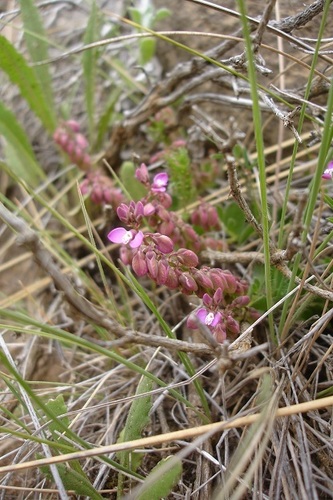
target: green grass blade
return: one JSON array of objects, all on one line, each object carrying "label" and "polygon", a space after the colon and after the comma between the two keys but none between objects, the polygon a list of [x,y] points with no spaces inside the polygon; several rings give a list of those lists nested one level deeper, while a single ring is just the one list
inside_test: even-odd
[{"label": "green grass blade", "polygon": [[[15,331],[57,340],[61,342],[68,342],[72,345],[75,345],[89,351],[101,354],[118,364],[121,364],[133,371],[149,378],[160,387],[167,388],[168,384],[165,383],[160,379],[149,372],[145,371],[145,369],[128,360],[122,356],[111,350],[98,345],[60,329],[41,323],[30,316],[20,312],[15,312],[4,308],[0,310],[0,318],[3,317],[24,326],[15,325]],[[168,389],[169,393],[177,400],[189,408],[194,409],[190,402],[175,389]],[[30,329],[26,329],[27,325],[36,327],[36,330]],[[6,326],[0,324],[0,327],[6,328]]]},{"label": "green grass blade", "polygon": [[4,149],[7,165],[15,174],[18,177],[32,186],[36,186],[41,180],[45,179],[45,174],[35,158],[33,151],[25,132],[16,119],[15,115],[0,102],[0,135],[2,135],[6,142]]},{"label": "green grass blade", "polygon": [[55,124],[55,120],[50,111],[49,105],[44,95],[41,84],[35,74],[34,70],[28,65],[26,60],[4,36],[0,35],[0,69],[5,72],[13,84],[17,85],[23,98],[27,101],[31,110],[41,121],[46,129],[50,132],[54,131]]},{"label": "green grass blade", "polygon": [[116,88],[112,90],[105,106],[105,109],[99,118],[96,128],[97,132],[93,149],[96,151],[102,149],[103,141],[106,134],[109,129],[110,125],[114,120],[115,106],[118,100],[121,95],[121,89],[116,87]]},{"label": "green grass blade", "polygon": [[[97,53],[97,49],[91,48],[84,51],[82,58],[84,80],[85,92],[85,98],[88,122],[88,128],[90,144],[93,144],[94,128],[95,84]],[[98,38],[98,29],[99,25],[98,20],[98,10],[95,1],[93,1],[90,15],[84,38],[84,44],[87,45],[95,42]]]},{"label": "green grass blade", "polygon": [[[78,444],[85,449],[90,449],[92,446],[79,436],[63,423],[45,403],[30,387],[30,386],[19,373],[8,361],[6,357],[0,349],[0,361],[6,368],[17,382],[22,389],[26,392],[36,408],[43,411],[48,420],[52,422],[57,422],[57,426],[65,433],[67,434],[71,441]],[[122,466],[114,461],[104,456],[101,459],[119,471],[127,472],[127,470],[123,470]],[[132,475],[141,479],[140,475],[133,472]],[[71,452],[75,451],[75,447],[72,447]],[[29,330],[24,329],[25,333]],[[42,332],[36,332],[38,335]]]},{"label": "green grass blade", "polygon": [[[238,4],[243,26],[243,33],[245,42],[248,67],[248,73],[252,103],[254,128],[255,132],[256,145],[260,187],[260,191],[262,214],[261,221],[263,232],[263,244],[265,272],[265,284],[267,303],[267,309],[271,308],[273,304],[272,295],[270,255],[269,234],[270,229],[269,224],[269,216],[267,194],[265,160],[261,113],[258,92],[258,85],[251,38],[247,18],[245,0],[238,0]],[[272,315],[268,315],[271,338],[274,338],[274,328]]]},{"label": "green grass blade", "polygon": [[[20,0],[20,5],[24,28],[24,34],[28,51],[33,62],[37,62],[47,60],[48,56],[48,46],[49,46],[46,33],[38,9],[35,4],[34,0]],[[56,113],[55,112],[52,87],[52,82],[48,66],[46,65],[35,65],[33,69],[37,78],[39,81],[46,101],[49,107],[49,112],[55,117]]]}]

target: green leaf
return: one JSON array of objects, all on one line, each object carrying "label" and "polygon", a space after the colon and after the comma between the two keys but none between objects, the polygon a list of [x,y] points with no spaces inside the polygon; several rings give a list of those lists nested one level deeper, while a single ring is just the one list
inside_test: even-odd
[{"label": "green leaf", "polygon": [[155,39],[149,38],[144,38],[140,40],[139,48],[140,46],[140,65],[144,66],[146,64],[151,60],[155,53],[156,47],[156,43]]},{"label": "green leaf", "polygon": [[136,169],[134,163],[130,161],[126,161],[122,163],[120,169],[119,176],[126,190],[130,196],[134,201],[138,201],[147,194],[147,190],[135,177],[135,171]]},{"label": "green leaf", "polygon": [[[175,458],[169,456],[159,462],[152,470],[140,489],[136,500],[159,500],[162,498],[167,497],[177,483],[180,479],[182,474],[182,464],[180,459],[175,461]],[[171,459],[176,463],[169,468],[165,466]],[[156,476],[152,481],[151,478],[153,474]]]},{"label": "green leaf", "polygon": [[29,185],[36,186],[41,180],[45,178],[45,174],[36,160],[32,149],[24,130],[17,121],[15,115],[0,102],[0,133],[4,138],[6,142],[4,147],[6,160],[9,169],[15,173],[15,175],[27,182]]},{"label": "green leaf", "polygon": [[[135,440],[142,437],[142,432],[149,422],[149,414],[152,404],[152,398],[149,393],[152,388],[152,381],[143,375],[139,383],[136,391],[136,395],[147,393],[149,394],[134,400],[129,411],[124,429],[123,430],[120,437],[120,442],[125,442]],[[125,452],[120,452],[118,455],[121,465],[131,470],[136,471],[140,464],[143,455],[127,451]]]},{"label": "green leaf", "polygon": [[[73,469],[70,465],[64,464],[58,464],[57,467],[59,475],[64,486],[68,490],[72,490],[78,495],[83,495],[87,498],[94,500],[103,500],[103,497],[97,492],[88,479],[85,475],[86,474],[82,475]],[[52,480],[52,476],[49,470],[49,467],[43,466],[39,468],[46,475],[49,480]],[[42,458],[40,454],[37,458]]]},{"label": "green leaf", "polygon": [[127,9],[132,20],[133,21],[138,24],[142,24],[142,18],[140,10],[136,8],[132,7],[131,7]]},{"label": "green leaf", "polygon": [[[91,48],[84,51],[82,58],[84,80],[85,86],[85,97],[88,121],[89,137],[91,145],[93,142],[94,129],[95,87],[96,68],[97,54],[97,48]],[[98,40],[98,29],[99,25],[98,20],[98,10],[95,1],[93,1],[90,15],[84,38],[84,44],[87,45],[93,43]]]},{"label": "green leaf", "polygon": [[[136,395],[147,393],[149,394],[134,400],[129,411],[124,429],[120,432],[119,442],[126,442],[138,439],[142,437],[142,432],[149,421],[149,414],[152,404],[152,398],[149,393],[152,388],[152,381],[143,375],[141,378],[137,388]],[[117,454],[118,459],[122,467],[132,472],[136,472],[144,455],[129,451],[124,451]],[[124,476],[121,472],[118,477],[118,497],[122,497],[124,486]]]},{"label": "green leaf", "polygon": [[[28,51],[33,62],[37,62],[45,60],[48,58],[48,46],[49,46],[46,33],[39,14],[39,11],[35,5],[34,0],[20,0],[20,5],[24,28],[24,34]],[[53,97],[51,76],[47,65],[37,65],[32,68],[36,76],[40,83],[46,101],[49,107],[49,111],[54,118],[56,116]]]},{"label": "green leaf", "polygon": [[[46,404],[47,406],[55,416],[59,418],[61,416],[67,413],[67,407],[64,400],[63,395],[59,395],[54,399],[50,399]],[[49,425],[49,430],[55,440],[59,440],[59,436],[63,431],[63,427],[59,425],[58,420],[53,420]],[[69,426],[70,422],[69,417],[65,416],[60,419],[65,426]]]},{"label": "green leaf", "polygon": [[333,200],[330,196],[326,195],[324,195],[324,200],[331,209],[333,210]]},{"label": "green leaf", "polygon": [[235,202],[231,202],[221,210],[218,209],[219,216],[223,223],[227,231],[229,236],[238,243],[242,243],[247,240],[254,231],[250,224],[246,220],[242,211],[239,207]]},{"label": "green leaf", "polygon": [[26,100],[29,105],[31,110],[37,115],[47,130],[51,132],[54,130],[55,122],[53,117],[49,109],[49,105],[45,98],[41,85],[35,74],[34,70],[30,67],[28,65],[25,59],[4,36],[0,35],[0,68],[6,73],[13,84],[17,85],[23,98]]},{"label": "green leaf", "polygon": [[162,9],[158,9],[155,15],[154,20],[154,24],[166,18],[171,15],[171,11],[169,9],[165,8],[160,8]]}]

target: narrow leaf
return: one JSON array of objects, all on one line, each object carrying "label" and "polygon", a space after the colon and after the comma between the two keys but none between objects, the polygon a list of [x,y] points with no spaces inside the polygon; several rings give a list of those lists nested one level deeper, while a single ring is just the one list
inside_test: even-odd
[{"label": "narrow leaf", "polygon": [[[122,430],[120,441],[123,442],[131,441],[142,437],[142,432],[149,421],[149,414],[153,400],[149,394],[148,395],[134,400],[129,411],[124,429]],[[120,463],[131,470],[136,471],[141,461],[142,455],[131,452],[120,452],[119,457]],[[152,381],[143,375],[137,388],[136,395],[151,392],[152,385]]]},{"label": "narrow leaf", "polygon": [[32,68],[28,66],[26,60],[4,36],[0,35],[0,68],[6,73],[13,84],[17,85],[23,98],[27,101],[31,109],[40,119],[46,129],[52,132],[54,128],[54,119],[50,113],[49,106],[44,96],[41,85]]},{"label": "narrow leaf", "polygon": [[156,47],[156,41],[153,39],[148,38],[144,38],[140,40],[140,64],[143,66],[149,62],[153,57],[155,53]]},{"label": "narrow leaf", "polygon": [[10,170],[14,172],[16,176],[22,179],[32,186],[36,186],[41,180],[45,178],[45,174],[37,162],[30,144],[25,132],[21,126],[17,121],[15,115],[0,102],[0,134],[5,140],[5,145],[4,150],[7,164]]},{"label": "narrow leaf", "polygon": [[169,468],[165,466],[171,459],[175,460],[175,457],[168,457],[161,460],[152,470],[150,474],[146,479],[139,491],[137,498],[137,500],[160,500],[160,499],[168,496],[171,492],[173,487],[177,484],[181,477],[182,473],[182,464],[180,459],[176,461],[176,463]]},{"label": "narrow leaf", "polygon": [[119,176],[126,190],[129,194],[131,198],[136,201],[141,199],[147,194],[147,190],[135,177],[135,173],[136,167],[132,161],[126,161],[122,163],[120,169]]},{"label": "narrow leaf", "polygon": [[[37,62],[45,60],[48,58],[48,42],[46,33],[38,9],[35,5],[34,0],[20,0],[20,5],[24,28],[24,34],[28,51],[33,62]],[[47,65],[37,65],[32,68],[39,81],[51,114],[55,116],[51,77]]]}]

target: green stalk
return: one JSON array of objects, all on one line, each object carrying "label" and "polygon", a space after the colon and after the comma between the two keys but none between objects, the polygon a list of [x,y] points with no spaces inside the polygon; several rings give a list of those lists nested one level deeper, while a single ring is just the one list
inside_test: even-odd
[{"label": "green stalk", "polygon": [[[273,306],[272,293],[271,268],[270,260],[269,217],[267,198],[266,179],[264,145],[262,131],[262,126],[261,113],[258,94],[258,86],[250,33],[247,20],[246,8],[244,0],[237,0],[243,26],[243,34],[245,42],[248,67],[248,73],[252,102],[252,114],[253,118],[257,153],[257,159],[259,175],[260,191],[262,210],[261,222],[263,233],[263,240],[264,260],[266,291],[267,308],[269,309]],[[271,339],[275,338],[273,318],[272,313],[268,317]]]},{"label": "green stalk", "polygon": [[[312,217],[321,183],[321,176],[324,169],[325,162],[329,149],[332,136],[332,124],[331,126],[333,92],[332,87],[333,82],[332,80],[329,93],[327,111],[325,117],[324,130],[318,158],[318,167],[314,178],[310,186],[310,191],[309,200],[305,214],[304,225],[305,228],[301,238],[302,244],[305,244]],[[315,48],[308,80],[303,100],[307,101],[310,94],[312,82],[316,66],[318,61],[321,42],[324,32],[330,5],[330,0],[326,0],[324,8],[317,41]],[[295,141],[290,168],[282,210],[280,228],[278,242],[278,247],[282,248],[285,232],[285,220],[289,195],[298,148],[298,143]],[[279,333],[284,330],[286,336],[286,321],[291,299],[287,299],[284,303],[280,318]],[[295,259],[292,271],[292,276],[289,282],[287,293],[293,288],[295,280],[299,267],[302,255],[298,254]],[[304,102],[301,109],[298,127],[298,133],[301,133],[305,117],[306,103]]]}]

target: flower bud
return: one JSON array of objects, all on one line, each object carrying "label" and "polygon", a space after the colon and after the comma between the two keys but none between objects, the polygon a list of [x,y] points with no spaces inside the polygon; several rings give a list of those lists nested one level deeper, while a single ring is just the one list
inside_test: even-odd
[{"label": "flower bud", "polygon": [[75,120],[69,120],[65,122],[65,126],[67,127],[75,133],[78,133],[80,129],[80,127],[79,123]]},{"label": "flower bud", "polygon": [[179,276],[177,272],[171,267],[169,266],[167,270],[167,275],[166,279],[165,284],[169,289],[174,290],[172,289],[177,289],[179,285]]},{"label": "flower bud", "polygon": [[160,233],[167,236],[171,236],[173,234],[175,227],[175,225],[171,220],[167,222],[166,221],[159,224],[158,229]]},{"label": "flower bud", "polygon": [[169,193],[163,192],[159,192],[158,197],[159,203],[164,207],[169,209],[172,204],[172,199]]},{"label": "flower bud", "polygon": [[232,294],[236,292],[239,282],[235,276],[229,271],[228,270],[224,270],[223,272],[222,270],[223,276],[224,280],[225,278],[226,284],[226,291],[230,294]]},{"label": "flower bud", "polygon": [[213,299],[206,293],[205,293],[202,298],[203,302],[204,305],[208,308],[210,308],[211,307],[213,303]]},{"label": "flower bud", "polygon": [[187,267],[195,267],[198,265],[199,261],[198,257],[193,251],[183,248],[181,248],[174,254],[179,262]]},{"label": "flower bud", "polygon": [[129,248],[127,247],[122,245],[120,249],[120,258],[124,265],[128,265],[131,264],[133,256],[133,251]]},{"label": "flower bud", "polygon": [[189,292],[191,293],[195,292],[198,288],[197,284],[191,275],[187,272],[180,274],[179,279],[179,283],[182,289],[182,292],[185,293]]},{"label": "flower bud", "polygon": [[89,146],[87,139],[82,135],[84,134],[76,134],[75,139],[76,144],[79,149],[80,147],[80,150],[84,150],[88,148],[88,144]]},{"label": "flower bud", "polygon": [[221,288],[222,292],[223,292],[226,286],[226,281],[225,281],[222,273],[219,271],[222,271],[216,268],[213,268],[208,271],[209,277],[211,280],[215,289]]},{"label": "flower bud", "polygon": [[162,260],[163,261],[158,262],[158,273],[156,279],[156,283],[159,285],[164,285],[166,282],[168,277],[169,267],[168,263],[167,262]]},{"label": "flower bud", "polygon": [[214,289],[213,283],[212,281],[205,271],[206,270],[201,269],[200,270],[196,270],[192,273],[195,280],[197,284],[205,290],[205,291]]},{"label": "flower bud", "polygon": [[126,204],[122,203],[121,203],[117,209],[117,213],[118,217],[121,221],[125,223],[128,221],[129,213],[129,208]]},{"label": "flower bud", "polygon": [[142,163],[139,168],[136,169],[135,176],[138,181],[145,185],[149,184],[149,175],[148,170],[145,164],[143,163]]},{"label": "flower bud", "polygon": [[103,189],[101,186],[97,184],[93,184],[90,196],[91,200],[93,203],[98,204],[102,203],[103,199]]},{"label": "flower bud", "polygon": [[238,322],[230,315],[225,318],[225,326],[227,331],[233,335],[238,335],[240,332],[240,327]]},{"label": "flower bud", "polygon": [[215,292],[213,298],[213,299],[215,306],[219,306],[223,299],[223,293],[221,288],[218,288]]},{"label": "flower bud", "polygon": [[167,236],[165,235],[160,234],[156,234],[151,236],[151,238],[154,243],[159,251],[164,254],[168,254],[172,252],[174,247],[173,241]]},{"label": "flower bud", "polygon": [[132,267],[137,276],[141,277],[142,276],[146,275],[148,272],[148,267],[145,259],[145,255],[140,251],[137,251],[133,257],[132,262]]},{"label": "flower bud", "polygon": [[250,300],[250,298],[249,297],[245,295],[246,296],[240,296],[235,298],[230,305],[230,307],[235,308],[240,308],[245,307],[249,304]]},{"label": "flower bud", "polygon": [[158,262],[156,258],[156,254],[152,251],[148,251],[146,255],[146,261],[150,277],[154,280],[156,280],[158,273]]},{"label": "flower bud", "polygon": [[195,313],[191,313],[188,317],[186,323],[187,327],[191,329],[197,329],[198,327],[198,321],[199,321]]}]

